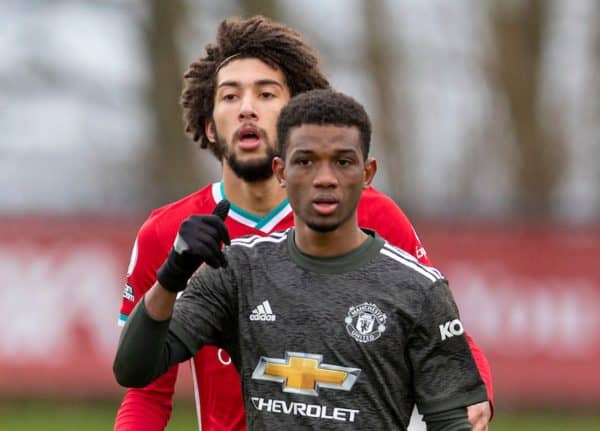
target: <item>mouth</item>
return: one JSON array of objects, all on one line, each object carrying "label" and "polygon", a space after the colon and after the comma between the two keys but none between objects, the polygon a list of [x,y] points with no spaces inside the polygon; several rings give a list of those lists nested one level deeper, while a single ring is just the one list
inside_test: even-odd
[{"label": "mouth", "polygon": [[337,209],[339,202],[335,197],[331,196],[323,196],[315,198],[312,202],[312,206],[316,213],[323,216],[330,215]]},{"label": "mouth", "polygon": [[260,131],[256,128],[251,126],[243,126],[237,134],[238,147],[244,151],[250,151],[254,150],[260,146],[261,140],[261,135]]}]

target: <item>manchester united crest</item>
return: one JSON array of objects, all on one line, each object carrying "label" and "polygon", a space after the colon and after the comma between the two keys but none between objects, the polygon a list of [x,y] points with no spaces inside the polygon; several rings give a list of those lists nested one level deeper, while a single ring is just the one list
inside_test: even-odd
[{"label": "manchester united crest", "polygon": [[350,307],[345,320],[347,331],[354,339],[362,343],[371,342],[377,340],[386,329],[385,323],[388,317],[374,303],[363,303],[359,305]]}]

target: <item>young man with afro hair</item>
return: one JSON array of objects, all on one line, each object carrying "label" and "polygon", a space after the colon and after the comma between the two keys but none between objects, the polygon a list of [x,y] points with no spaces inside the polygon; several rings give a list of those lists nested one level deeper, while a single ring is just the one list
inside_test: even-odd
[{"label": "young man with afro hair", "polygon": [[[134,306],[156,280],[156,272],[169,253],[180,225],[191,214],[210,214],[218,202],[226,197],[232,204],[225,223],[232,238],[250,234],[265,235],[293,226],[293,215],[284,190],[273,176],[271,161],[277,152],[276,123],[279,113],[291,97],[309,90],[330,88],[330,84],[321,70],[317,53],[295,30],[261,16],[247,19],[227,19],[219,24],[215,42],[206,46],[204,55],[190,65],[184,76],[184,87],[181,99],[186,133],[203,148],[209,149],[222,165],[222,179],[174,202],[154,210],[139,230],[134,244],[120,311],[119,324],[123,326]],[[245,430],[245,422],[239,376],[227,352],[217,347],[206,346],[193,357],[191,364],[198,418],[203,431]],[[128,390],[116,415],[115,431],[163,431],[170,419],[177,369],[175,365],[164,375],[144,388]],[[377,230],[389,242],[404,249],[426,264],[430,262],[409,220],[392,200],[370,187],[363,192],[358,212],[360,225]],[[487,361],[475,345],[471,344],[473,354],[484,378],[491,397],[491,379]],[[469,407],[470,420],[487,424],[490,414],[490,403]]]}]

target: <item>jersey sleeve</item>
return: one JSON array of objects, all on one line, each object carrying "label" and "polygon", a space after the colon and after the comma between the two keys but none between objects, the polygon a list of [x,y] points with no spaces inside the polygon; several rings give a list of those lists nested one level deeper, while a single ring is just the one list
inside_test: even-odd
[{"label": "jersey sleeve", "polygon": [[144,388],[129,388],[126,392],[117,413],[114,428],[115,431],[164,431],[172,413],[172,402],[177,374],[178,366],[176,365],[169,369],[166,373]]},{"label": "jersey sleeve", "polygon": [[454,300],[446,282],[438,281],[424,291],[422,306],[409,337],[409,348],[408,353],[414,372],[414,391],[419,411],[425,415],[467,406],[488,400],[485,386],[476,365],[465,335]]},{"label": "jersey sleeve", "polygon": [[152,286],[156,280],[156,272],[167,256],[169,248],[162,245],[159,238],[156,233],[155,227],[150,217],[142,226],[135,240],[127,272],[126,283],[123,293],[118,325],[123,326],[134,307],[142,297]]},{"label": "jersey sleeve", "polygon": [[[172,400],[175,388],[178,366],[174,365],[166,373],[144,388],[132,388],[127,390],[115,418],[115,431],[163,431],[171,415],[172,409]],[[167,256],[160,252],[166,247],[160,245],[159,240],[155,232],[155,228],[150,218],[142,225],[134,243],[131,257],[127,272],[127,282],[123,291],[123,295],[119,318],[119,326],[124,325],[133,308],[154,283],[156,279],[156,271]]]},{"label": "jersey sleeve", "polygon": [[[358,209],[360,225],[377,231],[389,243],[402,249],[416,257],[422,263],[431,267],[432,263],[413,226],[408,218],[402,210],[391,198],[372,187],[364,193],[364,197],[360,202]],[[477,366],[486,386],[489,401],[493,412],[493,401],[494,397],[491,370],[486,357],[470,335],[465,334]]]},{"label": "jersey sleeve", "polygon": [[492,418],[494,413],[494,400],[493,381],[491,372],[491,368],[488,361],[486,357],[479,347],[472,338],[466,331],[465,335],[480,374],[484,382],[487,391],[488,399],[490,403],[490,407],[492,411]]}]

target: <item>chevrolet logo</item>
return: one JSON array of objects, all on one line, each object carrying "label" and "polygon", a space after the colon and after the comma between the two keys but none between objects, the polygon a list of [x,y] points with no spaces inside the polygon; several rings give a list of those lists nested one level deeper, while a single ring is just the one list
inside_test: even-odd
[{"label": "chevrolet logo", "polygon": [[261,357],[252,375],[252,379],[277,382],[282,383],[282,391],[287,392],[307,395],[318,396],[319,388],[323,388],[350,391],[356,381],[361,370],[356,368],[350,368],[320,363],[324,356],[317,354],[312,354],[293,352],[286,352],[284,359]]}]

